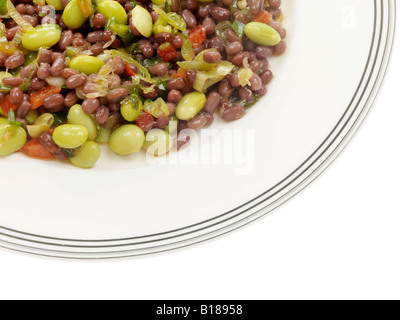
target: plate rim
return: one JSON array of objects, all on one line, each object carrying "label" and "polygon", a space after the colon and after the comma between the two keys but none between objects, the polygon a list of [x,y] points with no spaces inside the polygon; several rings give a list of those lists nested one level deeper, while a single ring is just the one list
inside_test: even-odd
[{"label": "plate rim", "polygon": [[[312,182],[337,158],[350,142],[366,118],[374,103],[382,85],[391,58],[396,22],[396,0],[375,0],[375,24],[369,56],[364,72],[353,98],[340,119],[331,132],[312,154],[290,174],[268,190],[238,207],[216,217],[185,227],[156,234],[137,237],[115,239],[93,240],[66,239],[37,235],[23,232],[0,226],[0,246],[11,250],[45,256],[80,259],[118,258],[149,254],[172,250],[209,240],[242,227],[276,209],[281,205],[296,195]],[[387,31],[386,38],[383,34],[385,19],[387,13]],[[355,106],[354,104],[360,91],[363,92]],[[381,65],[377,71],[375,67],[377,63]],[[372,61],[372,67],[369,74],[368,73]],[[243,212],[236,211],[244,208]],[[333,140],[329,141],[333,135]]]}]

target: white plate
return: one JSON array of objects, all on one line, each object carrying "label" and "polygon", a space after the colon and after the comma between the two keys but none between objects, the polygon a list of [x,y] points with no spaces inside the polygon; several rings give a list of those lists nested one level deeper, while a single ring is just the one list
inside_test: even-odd
[{"label": "white plate", "polygon": [[[389,60],[395,25],[395,0],[340,0],[332,1],[310,0],[284,0],[285,25],[288,30],[288,50],[285,56],[272,60],[272,68],[276,76],[269,88],[269,94],[253,107],[242,120],[229,124],[218,121],[213,126],[213,136],[191,144],[185,151],[158,160],[148,159],[143,152],[124,159],[105,151],[97,166],[90,170],[82,170],[62,164],[36,161],[17,154],[0,160],[0,191],[2,206],[0,217],[0,245],[20,251],[52,256],[82,258],[110,258],[152,253],[188,245],[220,235],[257,219],[289,199],[319,175],[344,147],[356,131],[368,112],[379,89]],[[206,153],[207,148],[219,151]]]}]

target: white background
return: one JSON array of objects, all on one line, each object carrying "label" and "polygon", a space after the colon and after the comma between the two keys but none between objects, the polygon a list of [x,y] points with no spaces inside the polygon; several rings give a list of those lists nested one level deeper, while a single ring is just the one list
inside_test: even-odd
[{"label": "white background", "polygon": [[235,232],[202,244],[171,252],[143,257],[109,261],[79,261],[43,258],[0,249],[0,299],[400,299],[400,203],[399,199],[400,184],[400,49],[398,32],[397,42],[388,74],[381,92],[372,111],[354,140],[326,172],[294,199],[273,213]]}]

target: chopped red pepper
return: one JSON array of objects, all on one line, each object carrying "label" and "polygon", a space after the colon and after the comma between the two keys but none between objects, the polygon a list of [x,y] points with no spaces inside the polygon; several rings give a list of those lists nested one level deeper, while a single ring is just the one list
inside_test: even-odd
[{"label": "chopped red pepper", "polygon": [[129,64],[127,63],[125,63],[125,74],[128,76],[134,76],[136,75],[132,70]]},{"label": "chopped red pepper", "polygon": [[29,157],[38,159],[51,160],[55,160],[55,155],[47,151],[45,147],[41,145],[37,139],[32,139],[32,140],[25,144],[23,148],[21,150],[22,153]]},{"label": "chopped red pepper", "polygon": [[262,11],[260,14],[253,18],[252,22],[259,22],[263,23],[268,24],[273,20],[272,16],[266,11]]},{"label": "chopped red pepper", "polygon": [[204,26],[203,25],[199,25],[191,30],[190,29],[189,35],[189,39],[191,43],[193,48],[195,49],[201,46],[206,39],[207,35],[206,34],[206,30]]},{"label": "chopped red pepper", "polygon": [[150,113],[144,112],[140,114],[135,121],[136,125],[141,128],[144,132],[146,132],[152,129],[155,123],[153,116]]},{"label": "chopped red pepper", "polygon": [[10,110],[11,110],[15,111],[19,107],[11,103],[9,96],[8,94],[3,100],[1,103],[1,107],[3,112],[5,116],[8,116],[8,112],[9,114]]},{"label": "chopped red pepper", "polygon": [[47,97],[60,92],[61,88],[60,87],[48,86],[41,90],[33,93],[30,96],[31,109],[35,110],[36,109],[43,105],[43,100]]},{"label": "chopped red pepper", "polygon": [[169,43],[163,43],[159,48],[157,51],[158,54],[164,62],[168,62],[178,56],[176,49]]}]

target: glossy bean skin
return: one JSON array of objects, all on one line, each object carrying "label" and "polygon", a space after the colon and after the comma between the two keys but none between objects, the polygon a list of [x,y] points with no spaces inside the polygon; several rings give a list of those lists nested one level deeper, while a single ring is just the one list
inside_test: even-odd
[{"label": "glossy bean skin", "polygon": [[63,18],[65,25],[72,29],[79,29],[85,22],[87,20],[82,13],[79,6],[77,2],[77,0],[73,0],[68,3],[68,4],[64,9],[62,18]]},{"label": "glossy bean skin", "polygon": [[27,139],[27,135],[24,129],[20,127],[15,126],[5,123],[0,124],[0,156],[4,156],[9,155],[21,149],[24,145]]},{"label": "glossy bean skin", "polygon": [[209,113],[212,114],[213,114],[219,105],[219,104],[221,100],[221,95],[217,92],[212,92],[208,94],[205,105],[204,106],[204,111]]},{"label": "glossy bean skin", "polygon": [[72,76],[67,79],[66,84],[69,89],[75,89],[82,86],[87,83],[87,78],[85,75],[81,74],[77,74],[77,75]]},{"label": "glossy bean skin", "polygon": [[19,52],[17,53],[15,53],[10,56],[5,60],[4,65],[7,68],[12,70],[13,69],[20,67],[25,62],[25,58],[23,53]]},{"label": "glossy bean skin", "polygon": [[44,99],[43,102],[44,107],[48,109],[57,108],[55,107],[62,106],[64,103],[64,96],[61,94],[56,94],[49,96]]},{"label": "glossy bean skin", "polygon": [[53,136],[54,141],[56,145],[62,148],[71,149],[77,148],[83,145],[87,141],[88,135],[88,131],[86,127],[79,125],[66,124],[57,127],[54,131]]},{"label": "glossy bean skin", "polygon": [[78,104],[72,106],[69,111],[67,116],[68,122],[69,124],[78,125],[82,126],[86,128],[88,133],[87,139],[92,140],[93,140],[97,137],[98,131],[97,126],[94,120],[90,115],[86,114],[82,108],[82,106]]},{"label": "glossy bean skin", "polygon": [[41,47],[51,47],[58,43],[61,37],[61,30],[54,25],[50,24],[49,25],[41,26],[36,27],[33,32],[25,32],[22,37],[21,42],[24,47],[29,50],[33,51],[37,51]]},{"label": "glossy bean skin", "polygon": [[143,145],[145,140],[145,136],[143,130],[138,127],[137,125],[128,124],[120,127],[115,130],[110,136],[109,145],[112,151],[120,155],[128,155],[140,151]]},{"label": "glossy bean skin", "polygon": [[167,66],[163,63],[158,63],[149,68],[150,73],[155,76],[162,76],[166,74],[168,70]]},{"label": "glossy bean skin", "polygon": [[140,6],[136,6],[132,11],[131,16],[131,23],[134,28],[142,35],[145,37],[149,37],[151,35],[153,27],[153,22],[152,18],[150,14],[147,10]]},{"label": "glossy bean skin", "polygon": [[281,37],[277,31],[268,25],[260,22],[250,22],[244,27],[244,32],[249,39],[258,44],[268,46],[275,46],[281,42]]},{"label": "glossy bean skin", "polygon": [[86,141],[82,146],[74,157],[70,158],[71,163],[75,166],[82,168],[88,169],[93,167],[100,157],[100,148],[98,144],[96,142],[92,141]]},{"label": "glossy bean skin", "polygon": [[241,118],[245,115],[245,110],[243,106],[239,104],[235,104],[230,107],[224,108],[221,115],[224,120],[229,122],[237,120]]},{"label": "glossy bean skin", "polygon": [[193,13],[189,10],[186,9],[181,12],[181,15],[185,22],[187,26],[187,28],[191,29],[197,26],[197,21]]},{"label": "glossy bean skin", "polygon": [[104,62],[97,58],[92,56],[85,55],[81,55],[72,59],[69,65],[69,67],[87,75],[94,74],[98,73],[100,69],[104,66]]},{"label": "glossy bean skin", "polygon": [[182,97],[181,101],[178,104],[176,110],[176,115],[178,119],[183,120],[189,120],[193,118],[194,116],[198,114],[205,104],[206,102],[206,98],[205,94],[198,92],[191,92]]}]

